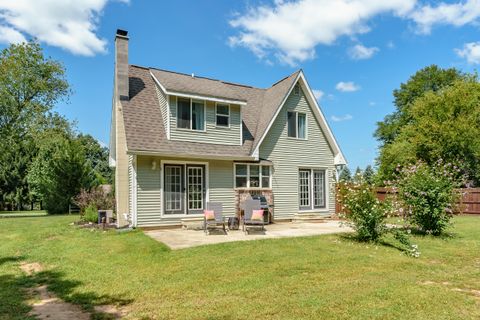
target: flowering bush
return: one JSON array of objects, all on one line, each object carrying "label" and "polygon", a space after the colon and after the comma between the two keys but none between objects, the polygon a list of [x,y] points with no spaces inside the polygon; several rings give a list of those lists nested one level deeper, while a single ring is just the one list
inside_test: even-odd
[{"label": "flowering bush", "polygon": [[92,188],[91,190],[82,189],[79,194],[75,197],[74,202],[80,209],[80,213],[83,214],[86,212],[87,207],[92,206],[97,210],[113,210],[115,205],[115,200],[113,195],[111,192],[107,192],[105,189],[101,187]]},{"label": "flowering bush", "polygon": [[438,235],[442,233],[448,226],[453,213],[454,207],[460,194],[454,190],[464,182],[460,168],[450,163],[444,163],[440,160],[432,165],[428,165],[422,162],[418,162],[414,165],[409,166],[402,168],[397,168],[398,176],[394,183],[398,192],[398,197],[404,207],[405,219],[412,224],[416,226],[422,231],[429,234]]},{"label": "flowering bush", "polygon": [[377,199],[375,189],[362,181],[361,182],[340,186],[340,197],[339,202],[341,203],[343,212],[341,216],[348,220],[347,224],[355,230],[357,234],[357,238],[361,241],[378,241],[381,236],[387,231],[385,220],[392,211],[392,206],[389,200],[381,202]]}]

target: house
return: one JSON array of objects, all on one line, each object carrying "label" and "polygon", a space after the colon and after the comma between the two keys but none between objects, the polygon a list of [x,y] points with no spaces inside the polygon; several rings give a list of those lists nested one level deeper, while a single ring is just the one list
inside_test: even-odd
[{"label": "house", "polygon": [[346,161],[307,82],[304,73],[300,70],[264,89],[186,74],[128,64],[128,37],[126,31],[118,30],[115,41],[115,70],[110,143],[110,164],[115,167],[115,185],[117,216],[120,227],[127,224],[126,217],[134,226],[147,227],[179,225],[184,218],[201,217],[207,202],[222,202],[225,216],[234,216],[239,210],[240,202],[249,195],[263,194],[273,207],[274,220],[290,220],[300,216],[329,216],[334,213],[334,186],[337,171]]}]

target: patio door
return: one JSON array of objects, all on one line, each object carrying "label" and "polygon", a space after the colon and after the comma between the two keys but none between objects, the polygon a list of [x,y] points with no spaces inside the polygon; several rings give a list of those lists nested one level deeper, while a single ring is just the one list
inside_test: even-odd
[{"label": "patio door", "polygon": [[202,213],[205,207],[205,166],[201,165],[174,165],[166,164],[164,167],[164,214],[198,214]]},{"label": "patio door", "polygon": [[197,214],[202,213],[205,207],[205,185],[204,172],[205,167],[200,165],[187,165],[187,178],[186,176],[187,183],[187,214]]},{"label": "patio door", "polygon": [[184,172],[183,165],[164,165],[164,210],[165,214],[184,214]]}]

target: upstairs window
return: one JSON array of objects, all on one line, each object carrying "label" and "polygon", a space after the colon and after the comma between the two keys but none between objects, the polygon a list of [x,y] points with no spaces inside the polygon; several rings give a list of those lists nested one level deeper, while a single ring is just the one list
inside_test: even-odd
[{"label": "upstairs window", "polygon": [[205,102],[200,100],[194,100],[186,98],[182,98],[178,97],[177,100],[177,128],[187,129],[201,131],[205,131]]},{"label": "upstairs window", "polygon": [[300,139],[306,139],[306,114],[297,112],[293,112],[289,111],[287,114],[288,137]]},{"label": "upstairs window", "polygon": [[229,127],[230,125],[230,107],[229,105],[221,104],[217,104],[216,107],[216,125],[222,127]]},{"label": "upstairs window", "polygon": [[295,84],[294,91],[294,95],[299,95],[300,93],[300,88],[298,84],[296,86]]}]

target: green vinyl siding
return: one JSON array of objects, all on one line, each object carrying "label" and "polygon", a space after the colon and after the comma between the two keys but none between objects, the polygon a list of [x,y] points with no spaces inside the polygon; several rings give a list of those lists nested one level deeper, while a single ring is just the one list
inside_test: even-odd
[{"label": "green vinyl siding", "polygon": [[161,219],[160,215],[161,209],[160,171],[159,165],[157,164],[155,170],[153,169],[152,164],[153,158],[147,157],[137,156],[137,226],[151,226],[161,224]]},{"label": "green vinyl siding", "polygon": [[177,128],[177,97],[173,96],[170,96],[170,136],[171,140],[186,141],[190,141],[204,143],[231,145],[240,145],[241,140],[241,113],[239,105],[230,105],[230,127],[216,127],[216,112],[215,103],[210,101],[206,101],[205,116],[206,122],[205,131],[197,131]]},{"label": "green vinyl siding", "polygon": [[[291,94],[287,99],[259,149],[259,157],[273,162],[272,189],[275,201],[275,218],[292,218],[295,214],[302,213],[299,209],[298,188],[298,168],[323,168],[327,169],[328,212],[324,208],[322,213],[326,215],[333,214],[335,209],[334,196],[335,170],[333,153],[308,103],[302,90],[299,95]],[[288,137],[287,128],[287,111],[293,111],[307,114],[307,140],[302,140]]]},{"label": "green vinyl siding", "polygon": [[163,122],[164,128],[167,132],[168,130],[168,111],[167,98],[166,96],[161,90],[158,86],[155,86],[158,99],[159,99],[160,108]]},{"label": "green vinyl siding", "polygon": [[[137,226],[142,227],[180,224],[180,219],[190,216],[186,215],[173,217],[168,215],[161,216],[162,208],[161,175],[162,171],[161,162],[168,163],[169,161],[174,162],[204,162],[208,163],[208,184],[209,202],[222,202],[225,216],[234,216],[235,212],[235,193],[233,187],[233,161],[207,160],[198,160],[161,157],[141,156],[137,156]],[[151,165],[155,161],[155,166]]]},{"label": "green vinyl siding", "polygon": [[235,192],[233,188],[233,161],[209,161],[209,186],[210,184],[209,194],[211,202],[221,202],[223,205],[223,211],[225,216],[235,216]]}]

